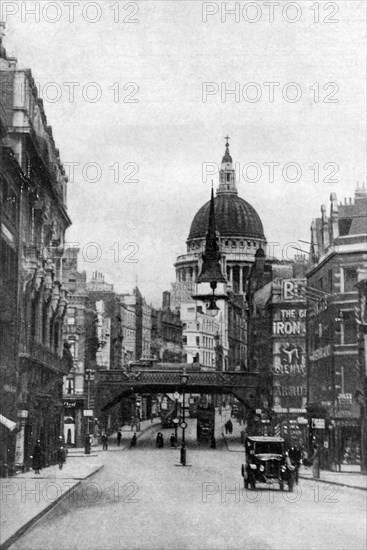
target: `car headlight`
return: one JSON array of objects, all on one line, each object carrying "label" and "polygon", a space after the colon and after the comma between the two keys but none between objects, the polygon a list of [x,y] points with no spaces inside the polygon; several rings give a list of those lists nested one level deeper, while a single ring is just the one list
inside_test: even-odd
[{"label": "car headlight", "polygon": [[265,468],[264,467],[262,464],[260,467],[260,471],[263,472]]},{"label": "car headlight", "polygon": [[252,469],[256,469],[258,467],[254,464],[250,464],[250,468]]}]

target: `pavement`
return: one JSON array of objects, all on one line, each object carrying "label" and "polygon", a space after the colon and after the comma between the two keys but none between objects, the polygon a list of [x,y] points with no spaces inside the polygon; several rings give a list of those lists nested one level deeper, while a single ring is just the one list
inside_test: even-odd
[{"label": "pavement", "polygon": [[[86,455],[83,448],[69,448],[67,459],[62,470],[56,465],[45,468],[37,475],[32,471],[19,474],[13,477],[0,479],[1,500],[0,505],[1,512],[0,531],[0,549],[4,550],[10,547],[21,535],[38,521],[61,501],[71,495],[82,482],[102,469],[104,460],[102,446],[98,445],[92,447],[90,455]],[[117,447],[117,439],[115,434],[109,438],[109,447],[107,453],[111,451],[121,451],[129,445],[132,435],[136,432],[137,440],[150,428],[160,422],[159,418],[147,421],[141,421],[140,426],[140,431],[132,430],[130,425],[122,428],[121,445]]]}]

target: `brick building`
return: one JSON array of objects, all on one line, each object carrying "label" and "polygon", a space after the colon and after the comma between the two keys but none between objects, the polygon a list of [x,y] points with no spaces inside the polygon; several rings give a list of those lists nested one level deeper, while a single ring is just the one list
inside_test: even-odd
[{"label": "brick building", "polygon": [[[358,271],[367,269],[367,196],[365,187],[356,189],[354,200],[350,199],[341,204],[333,192],[330,196],[330,214],[328,218],[325,205],[321,206],[321,217],[313,220],[311,228],[311,243],[310,266],[307,276],[307,293],[310,298],[307,334],[309,381],[309,412],[312,438],[316,438],[324,450],[324,462],[331,467],[344,462],[360,462],[360,408],[355,398],[356,391],[360,383],[360,372],[358,354],[358,334],[356,318],[356,307],[358,307]],[[321,420],[316,428],[314,417]]]}]

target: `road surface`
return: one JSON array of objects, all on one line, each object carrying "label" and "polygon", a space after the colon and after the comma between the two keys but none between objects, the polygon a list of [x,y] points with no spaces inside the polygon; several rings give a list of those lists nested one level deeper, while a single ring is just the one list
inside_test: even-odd
[{"label": "road surface", "polygon": [[[242,453],[228,452],[222,444],[215,450],[194,445],[195,420],[189,420],[187,460],[189,467],[179,467],[179,449],[170,449],[169,440],[172,430],[162,430],[159,425],[147,431],[138,441],[138,446],[133,449],[110,450],[102,454],[105,467],[93,477],[85,481],[70,497],[63,501],[13,545],[12,549],[33,550],[52,549],[58,550],[157,549],[197,550],[270,549],[366,549],[366,492],[302,480],[294,493],[280,492],[278,488],[264,488],[254,491],[245,491],[240,473]],[[154,448],[157,430],[165,434],[165,447],[161,449]]]}]

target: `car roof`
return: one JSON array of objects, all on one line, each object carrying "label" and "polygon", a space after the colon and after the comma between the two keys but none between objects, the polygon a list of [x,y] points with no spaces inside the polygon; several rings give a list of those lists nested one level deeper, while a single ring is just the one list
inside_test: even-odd
[{"label": "car roof", "polygon": [[284,439],[279,437],[275,437],[257,436],[248,436],[247,439],[254,442],[280,442],[278,443],[284,442]]}]

